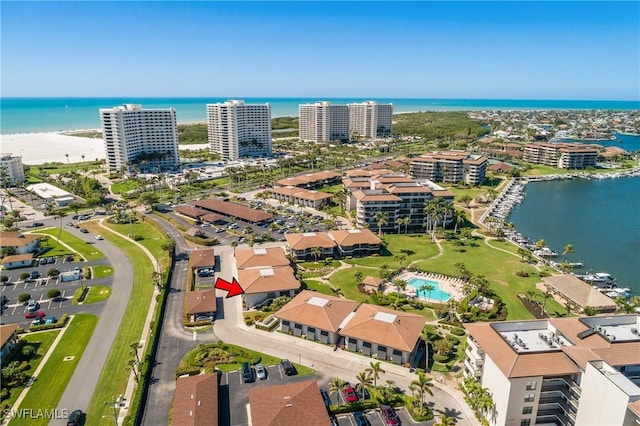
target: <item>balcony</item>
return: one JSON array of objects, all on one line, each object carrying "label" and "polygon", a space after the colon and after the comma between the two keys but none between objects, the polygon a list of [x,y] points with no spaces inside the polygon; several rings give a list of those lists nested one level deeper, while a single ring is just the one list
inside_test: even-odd
[{"label": "balcony", "polygon": [[575,418],[575,414],[577,411],[577,406],[568,403],[567,399],[560,397],[541,397],[539,401],[539,410],[552,409],[551,407],[548,407],[548,405],[556,405],[560,407],[567,413]]}]

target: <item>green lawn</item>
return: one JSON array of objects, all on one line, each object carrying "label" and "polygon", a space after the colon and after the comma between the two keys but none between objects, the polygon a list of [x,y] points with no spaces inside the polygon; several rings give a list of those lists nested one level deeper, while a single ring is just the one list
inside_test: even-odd
[{"label": "green lawn", "polygon": [[[123,235],[129,235],[131,231],[136,239],[136,241],[145,247],[158,259],[161,269],[163,269],[169,265],[167,252],[161,248],[165,241],[163,235],[158,232],[154,227],[143,221],[139,221],[130,225],[128,224],[114,224],[104,221],[103,224],[109,228]],[[110,234],[104,231],[101,235],[106,238],[106,234]]]},{"label": "green lawn", "polygon": [[[109,425],[112,421],[109,407],[104,405],[104,401],[124,393],[129,375],[125,368],[130,357],[129,352],[129,345],[140,341],[145,319],[154,288],[151,281],[153,266],[148,257],[136,246],[109,231],[100,233],[104,238],[114,244],[127,255],[134,268],[134,286],[124,316],[127,320],[122,323],[114,341],[88,409],[87,425]],[[161,239],[160,234],[148,224],[144,224],[135,229],[144,237],[141,243]],[[97,224],[86,225],[96,232],[99,228]]]},{"label": "green lawn", "polygon": [[[386,245],[380,256],[376,256],[346,260],[346,263],[361,266],[381,267],[384,263],[394,270],[408,265],[413,261],[429,258],[438,254],[438,248],[431,240],[429,236],[425,234],[387,234],[383,236],[383,240]],[[400,255],[407,257],[401,263]]]},{"label": "green lawn", "polygon": [[83,304],[91,304],[100,302],[107,299],[111,294],[112,289],[108,286],[91,286],[88,293],[83,302]]},{"label": "green lawn", "polygon": [[138,182],[132,179],[130,180],[126,180],[118,182],[112,184],[111,191],[116,194],[122,194],[127,192],[138,188]]},{"label": "green lawn", "polygon": [[[97,323],[98,318],[90,314],[76,314],[67,326],[66,331],[34,383],[21,404],[20,409],[32,409],[36,411],[40,409],[52,409],[56,407],[81,357]],[[15,419],[9,424],[13,425],[46,425],[50,422],[46,419]],[[74,357],[66,362],[65,357]]]},{"label": "green lawn", "polygon": [[[236,371],[240,369],[243,362],[248,362],[254,365],[260,363],[265,366],[278,365],[282,359],[251,350],[240,346],[224,343],[222,345],[224,350],[232,352],[237,362],[223,364],[219,363],[214,366],[222,372]],[[182,359],[179,365],[179,369],[189,366],[197,366],[194,360],[195,356],[204,348],[211,348],[217,346],[216,344],[206,344],[196,348],[188,352]],[[297,364],[292,362],[299,375],[311,375],[316,372],[312,369],[303,365]]]},{"label": "green lawn", "polygon": [[113,268],[112,266],[104,265],[96,265],[91,268],[92,270],[92,278],[95,279],[104,278],[112,275],[113,273]]},{"label": "green lawn", "polygon": [[356,272],[360,271],[364,277],[370,276],[379,277],[379,269],[375,268],[367,268],[353,267],[355,268],[342,269],[332,274],[329,278],[329,280],[333,286],[340,289],[345,298],[352,300],[366,302],[370,302],[370,297],[359,291],[357,287],[358,282],[355,276]]},{"label": "green lawn", "polygon": [[308,290],[316,291],[317,292],[328,295],[335,296],[333,289],[328,285],[322,282],[312,279],[306,279],[302,281],[306,286]]},{"label": "green lawn", "polygon": [[[534,318],[519,300],[517,296],[535,288],[535,283],[540,281],[540,276],[533,266],[521,262],[519,257],[487,246],[480,237],[475,237],[473,242],[462,247],[455,246],[450,242],[443,241],[444,255],[435,259],[425,260],[413,265],[419,269],[453,276],[457,275],[455,264],[459,262],[464,263],[471,273],[484,275],[488,279],[491,289],[501,298],[508,308],[508,320],[527,319]],[[547,303],[547,311],[552,312],[564,313],[564,309],[550,299]],[[514,275],[519,271],[526,271],[531,275],[525,278]],[[491,244],[503,244],[492,241]]]},{"label": "green lawn", "polygon": [[[59,330],[53,330],[49,331],[45,331],[36,333],[29,333],[21,335],[20,339],[29,343],[35,347],[37,351],[36,353],[36,357],[29,362],[29,368],[24,372],[29,376],[33,374],[33,373],[41,362],[43,357],[48,351],[59,332]],[[11,389],[10,397],[1,403],[12,406],[15,401],[21,392],[23,387]]]},{"label": "green lawn", "polygon": [[[84,241],[68,232],[65,229],[60,234],[60,240],[88,261],[99,260],[104,256],[102,252],[95,248],[93,244],[88,244]],[[57,238],[59,232],[59,228],[52,228],[38,231],[39,234],[45,234]],[[60,248],[56,250],[61,250],[61,254],[65,255],[70,254],[76,254],[70,251],[65,247],[59,245],[50,239],[50,244],[54,244]],[[47,256],[53,256],[59,254],[52,251],[47,252]]]}]

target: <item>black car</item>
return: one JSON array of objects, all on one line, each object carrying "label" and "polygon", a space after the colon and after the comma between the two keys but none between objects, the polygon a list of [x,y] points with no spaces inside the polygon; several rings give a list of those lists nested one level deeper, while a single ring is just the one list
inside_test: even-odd
[{"label": "black car", "polygon": [[330,398],[328,394],[325,390],[321,389],[320,392],[324,402],[325,406],[328,407],[331,403]]},{"label": "black car", "polygon": [[80,232],[83,233],[88,233],[89,231],[85,228],[80,228]]},{"label": "black car", "polygon": [[242,378],[244,383],[252,382],[253,380],[253,371],[249,363],[247,362],[243,362],[241,371],[242,373]]},{"label": "black car", "polygon": [[287,376],[295,375],[296,371],[292,363],[287,359],[282,359],[281,361],[281,365],[283,369],[283,370]]},{"label": "black car", "polygon": [[81,419],[82,421],[83,414],[82,410],[74,410],[69,416],[67,420],[67,426],[77,426],[81,424]]},{"label": "black car", "polygon": [[3,294],[0,298],[0,305],[4,305],[8,303],[9,301],[9,299],[4,295]]},{"label": "black car", "polygon": [[357,411],[353,413],[354,419],[356,423],[357,426],[370,426],[370,422],[368,420],[365,416],[363,412],[359,411]]}]

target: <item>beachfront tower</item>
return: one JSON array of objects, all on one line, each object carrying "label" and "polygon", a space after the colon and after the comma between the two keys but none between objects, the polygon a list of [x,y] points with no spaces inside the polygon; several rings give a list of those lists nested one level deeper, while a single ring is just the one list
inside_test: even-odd
[{"label": "beachfront tower", "polygon": [[392,104],[379,104],[373,101],[367,101],[365,102],[348,104],[349,114],[349,130],[352,138],[357,138],[374,139],[391,135],[393,107]]},{"label": "beachfront tower", "polygon": [[4,188],[13,186],[17,183],[24,182],[25,178],[23,165],[21,156],[15,156],[11,154],[0,154],[0,185]]},{"label": "beachfront tower", "polygon": [[332,105],[328,102],[315,102],[317,103],[299,104],[299,134],[302,141],[316,142],[345,141],[349,141],[349,110],[347,105]]},{"label": "beachfront tower", "polygon": [[229,100],[223,103],[207,104],[207,116],[208,138],[211,152],[220,155],[223,160],[233,160],[243,157],[260,157],[270,155],[272,151],[271,136],[271,109],[269,104],[246,104],[241,100]]},{"label": "beachfront tower", "polygon": [[143,172],[160,172],[179,167],[177,122],[175,109],[142,109],[142,105],[128,104],[112,108],[100,109],[103,136],[105,144],[107,167],[108,172],[131,172],[135,170]]}]

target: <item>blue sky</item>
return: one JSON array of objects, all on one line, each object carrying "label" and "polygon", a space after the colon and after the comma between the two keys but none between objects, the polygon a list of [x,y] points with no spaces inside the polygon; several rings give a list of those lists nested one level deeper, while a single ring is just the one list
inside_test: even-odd
[{"label": "blue sky", "polygon": [[132,96],[359,97],[640,100],[640,2],[239,2],[2,2],[1,23],[1,96]]}]

